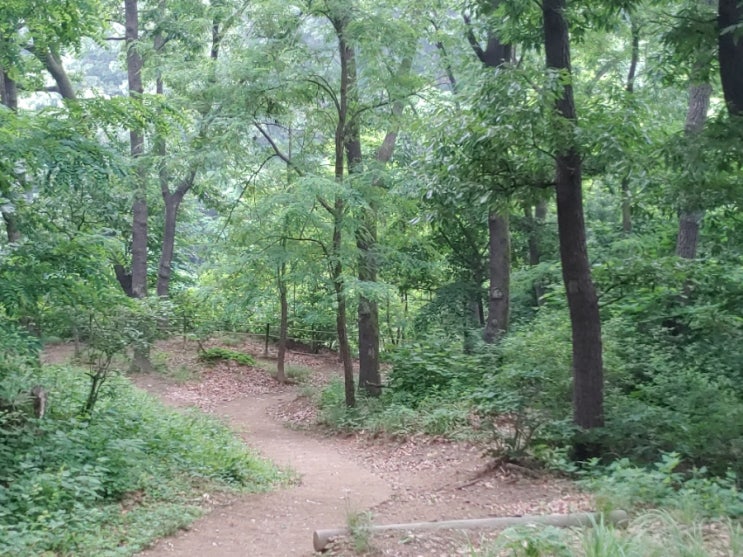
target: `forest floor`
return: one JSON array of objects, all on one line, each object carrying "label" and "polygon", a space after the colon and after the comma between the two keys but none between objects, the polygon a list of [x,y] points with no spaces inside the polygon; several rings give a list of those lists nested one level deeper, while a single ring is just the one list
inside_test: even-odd
[{"label": "forest floor", "polygon": [[[490,467],[479,446],[421,435],[399,440],[359,434],[351,436],[330,435],[317,429],[314,403],[305,393],[342,374],[335,354],[311,354],[289,350],[286,364],[306,371],[301,385],[279,385],[266,370],[276,363],[271,354],[254,368],[226,362],[206,366],[197,360],[197,344],[173,340],[159,344],[154,358],[167,372],[132,376],[135,383],[173,406],[196,406],[227,421],[251,448],[280,466],[292,469],[297,481],[268,493],[232,495],[203,494],[208,513],[186,530],[157,542],[140,557],[190,556],[199,557],[307,557],[312,555],[312,534],[315,529],[347,527],[350,517],[369,516],[374,524],[575,512],[592,509],[592,499],[566,480],[545,475],[522,474],[516,469]],[[325,555],[344,556],[356,555],[414,557],[471,555],[471,550],[492,537],[493,533],[442,530],[430,532],[394,532],[374,535],[369,549],[355,548],[352,540],[341,539],[331,545]],[[234,338],[229,347],[261,357],[264,347],[248,338],[235,345]],[[60,361],[60,354],[47,354],[47,360]]]}]

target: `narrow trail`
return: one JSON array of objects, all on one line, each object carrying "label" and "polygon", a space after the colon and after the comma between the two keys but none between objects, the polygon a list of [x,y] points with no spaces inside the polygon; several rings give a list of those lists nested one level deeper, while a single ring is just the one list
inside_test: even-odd
[{"label": "narrow trail", "polygon": [[[339,438],[287,427],[287,421],[305,427],[314,424],[313,406],[297,387],[277,384],[264,369],[223,364],[204,367],[194,346],[188,348],[181,341],[158,342],[158,351],[168,359],[168,369],[191,369],[196,377],[182,384],[161,374],[129,376],[135,384],[173,406],[194,406],[227,420],[248,446],[276,464],[293,470],[299,481],[266,493],[210,497],[210,512],[183,531],[158,541],[137,557],[312,557],[312,532],[318,528],[345,527],[349,514],[370,510],[376,524],[534,514],[551,514],[590,510],[593,505],[590,497],[579,492],[571,482],[546,475],[532,477],[501,470],[482,471],[485,464],[481,446],[434,437],[415,435],[401,439],[375,439],[367,435]],[[470,549],[495,534],[442,531],[431,533],[386,533],[373,537],[373,551],[363,555],[405,557],[452,557],[470,554]],[[339,375],[337,358],[288,352],[290,363],[312,370],[310,381],[313,388],[321,388],[330,378]],[[72,346],[61,345],[45,348],[44,362],[61,363],[71,360]],[[343,540],[331,548],[328,554],[337,557],[358,556]],[[248,353],[260,353],[262,347],[247,342],[241,347]]]},{"label": "narrow trail", "polygon": [[272,492],[245,496],[221,508],[217,508],[191,526],[189,530],[160,541],[152,548],[140,554],[144,557],[172,556],[227,557],[302,557],[312,555],[312,533],[315,528],[345,526],[348,513],[361,511],[382,503],[390,497],[391,489],[386,481],[362,468],[355,462],[339,453],[331,440],[288,429],[268,416],[267,409],[297,397],[293,392],[232,401],[217,408],[215,414],[226,417],[247,444],[278,465],[291,468],[299,477],[299,484],[284,487]]}]

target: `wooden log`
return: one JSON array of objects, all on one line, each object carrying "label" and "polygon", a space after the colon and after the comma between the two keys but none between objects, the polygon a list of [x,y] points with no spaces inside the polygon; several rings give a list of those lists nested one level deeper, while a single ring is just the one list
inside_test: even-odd
[{"label": "wooden log", "polygon": [[[373,533],[392,530],[411,531],[421,531],[445,529],[475,529],[479,528],[498,529],[503,529],[514,526],[533,525],[549,525],[559,527],[570,527],[589,526],[602,520],[607,524],[624,525],[627,521],[627,512],[620,510],[615,510],[607,514],[599,513],[583,513],[504,517],[498,517],[410,523],[379,525],[371,525],[368,530]],[[313,544],[315,551],[323,551],[329,543],[332,538],[350,535],[349,528],[340,528],[336,529],[324,529],[313,531]]]}]

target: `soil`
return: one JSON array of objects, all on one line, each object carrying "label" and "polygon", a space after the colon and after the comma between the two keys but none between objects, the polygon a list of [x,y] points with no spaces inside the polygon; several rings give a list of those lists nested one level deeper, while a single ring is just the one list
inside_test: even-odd
[{"label": "soil", "polygon": [[[289,351],[286,364],[314,370],[300,385],[280,385],[265,371],[275,364],[270,353],[255,368],[228,363],[206,366],[198,362],[195,345],[172,341],[159,344],[155,360],[180,373],[136,375],[133,382],[175,406],[193,405],[227,420],[251,448],[280,466],[292,469],[298,481],[268,493],[240,495],[227,498],[203,495],[209,513],[185,530],[156,543],[140,557],[199,557],[312,557],[312,533],[317,529],[346,527],[350,517],[369,516],[374,524],[577,512],[592,509],[592,499],[566,480],[507,467],[493,468],[476,445],[423,436],[394,440],[358,435],[344,437],[325,435],[314,426],[316,416],[312,402],[304,394],[308,384],[316,388],[342,373],[337,357],[331,353],[318,355]],[[388,532],[373,536],[369,550],[354,549],[352,540],[340,538],[330,546],[325,555],[343,556],[360,555],[412,557],[471,555],[471,549],[493,538],[493,532],[439,530],[431,532]],[[229,348],[263,356],[263,345],[247,337]],[[58,347],[46,354],[47,361],[61,361],[65,351]]]}]

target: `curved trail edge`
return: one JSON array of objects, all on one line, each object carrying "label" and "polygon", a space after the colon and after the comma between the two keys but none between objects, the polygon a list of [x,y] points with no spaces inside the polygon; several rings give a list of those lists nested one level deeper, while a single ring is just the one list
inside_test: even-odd
[{"label": "curved trail edge", "polygon": [[225,417],[250,447],[281,467],[288,467],[299,476],[299,484],[289,485],[267,493],[242,496],[224,507],[217,508],[196,522],[187,530],[159,541],[152,548],[141,553],[141,557],[179,556],[218,557],[303,557],[312,555],[312,533],[316,528],[345,525],[349,514],[369,509],[387,500],[392,495],[392,488],[386,481],[364,469],[358,463],[339,453],[333,441],[286,428],[268,415],[268,409],[293,399],[297,393],[291,392],[239,399],[217,407],[215,414]]}]

